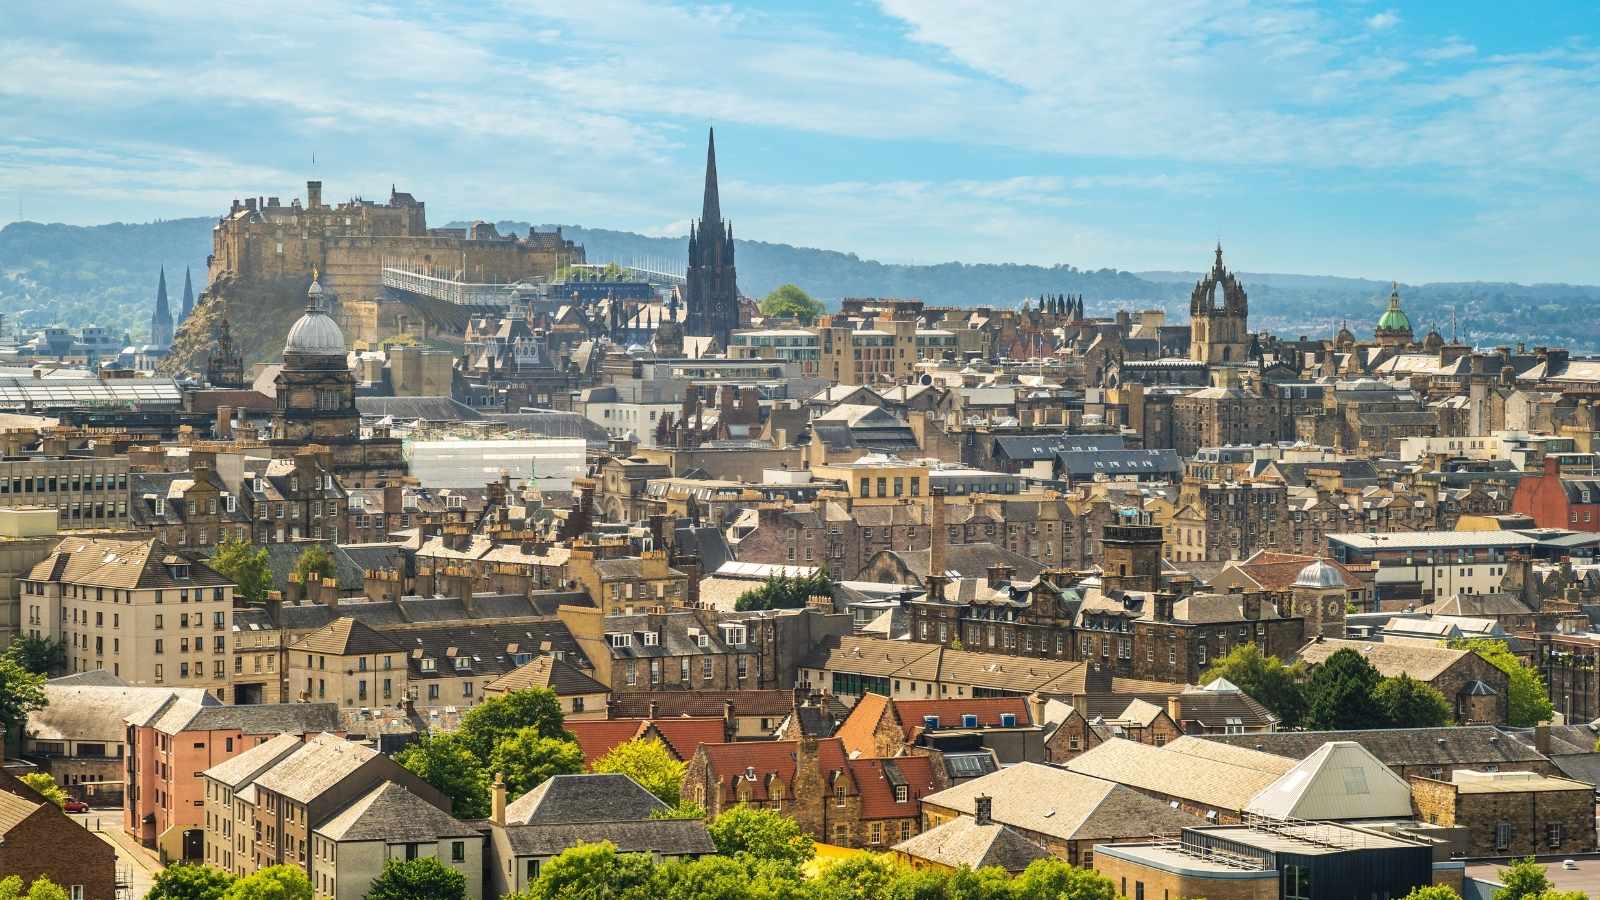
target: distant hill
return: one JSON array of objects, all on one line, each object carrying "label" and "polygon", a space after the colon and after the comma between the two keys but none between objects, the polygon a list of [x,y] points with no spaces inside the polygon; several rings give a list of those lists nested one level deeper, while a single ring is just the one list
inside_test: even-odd
[{"label": "distant hill", "polygon": [[[167,265],[171,302],[180,301],[183,267],[193,266],[197,291],[202,288],[214,217],[198,217],[141,224],[112,224],[86,227],[17,222],[0,229],[0,311],[9,317],[6,328],[96,324],[130,332],[136,342],[146,339],[159,266]],[[876,262],[854,254],[742,239],[737,244],[739,283],[744,293],[759,297],[789,281],[834,304],[844,296],[916,297],[935,305],[1014,305],[1043,293],[1082,293],[1092,314],[1107,314],[1118,308],[1162,308],[1176,324],[1186,320],[1189,289],[1200,273],[1180,271],[1135,272],[1068,265],[972,264],[901,265]],[[1400,286],[1404,304],[1419,337],[1432,325],[1449,337],[1452,310],[1462,339],[1481,345],[1528,343],[1564,344],[1580,350],[1600,350],[1600,330],[1593,327],[1593,311],[1600,307],[1600,286],[1463,282]],[[1239,273],[1251,296],[1251,326],[1288,336],[1329,336],[1346,320],[1357,334],[1368,333],[1386,303],[1389,283],[1376,280],[1276,273]],[[686,239],[651,237],[623,231],[566,225],[563,234],[583,244],[590,262],[623,261],[653,257],[682,258]],[[501,232],[527,232],[527,222],[500,222]]]}]

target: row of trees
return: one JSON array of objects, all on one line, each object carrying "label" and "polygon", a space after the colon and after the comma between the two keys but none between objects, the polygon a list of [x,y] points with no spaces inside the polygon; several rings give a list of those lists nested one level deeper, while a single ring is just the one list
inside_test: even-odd
[{"label": "row of trees", "polygon": [[18,875],[10,875],[0,879],[0,900],[69,900],[67,891],[47,877],[36,878],[31,884],[25,884]]},{"label": "row of trees", "polygon": [[[228,538],[218,545],[210,561],[210,566],[235,584],[237,596],[249,603],[264,603],[274,586],[266,549],[235,538]],[[335,575],[335,563],[329,551],[320,544],[313,544],[305,549],[298,557],[292,571],[303,583],[311,578],[329,578]]]},{"label": "row of trees", "polygon": [[196,864],[177,864],[158,872],[146,900],[311,900],[314,891],[304,870],[292,865],[278,865],[264,868],[249,876],[238,877],[213,867]]},{"label": "row of trees", "polygon": [[886,856],[856,855],[826,867],[810,878],[805,870],[815,854],[813,842],[793,820],[773,810],[735,807],[713,819],[708,830],[719,855],[694,860],[653,863],[647,855],[620,853],[610,842],[573,846],[543,866],[539,877],[527,890],[506,900],[733,900],[740,897],[767,900],[1025,900],[1113,900],[1118,895],[1110,878],[1056,859],[1039,860],[1015,877],[998,868],[951,871],[909,868]]},{"label": "row of trees", "polygon": [[[1361,654],[1348,648],[1337,651],[1319,666],[1287,665],[1251,643],[1240,645],[1216,660],[1202,681],[1225,678],[1262,703],[1280,719],[1283,726],[1319,730],[1343,730],[1394,727],[1426,727],[1452,724],[1452,704],[1437,690],[1404,674],[1384,678]],[[1538,672],[1511,653],[1502,641],[1475,639],[1452,646],[1475,651],[1509,676],[1509,724],[1524,727],[1548,720],[1553,710]]]},{"label": "row of trees", "polygon": [[831,596],[832,586],[827,572],[819,569],[815,574],[801,577],[782,575],[771,576],[759,586],[744,592],[735,600],[735,610],[740,611],[779,609],[797,609],[805,606],[808,598],[812,596]]}]

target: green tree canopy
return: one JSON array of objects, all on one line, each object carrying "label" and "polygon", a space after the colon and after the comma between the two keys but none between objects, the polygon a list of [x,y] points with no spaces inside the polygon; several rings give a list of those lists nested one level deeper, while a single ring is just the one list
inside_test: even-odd
[{"label": "green tree canopy", "polygon": [[1015,900],[1117,900],[1117,890],[1111,879],[1094,870],[1075,867],[1057,858],[1046,858],[1033,861],[1014,881],[1012,895]]},{"label": "green tree canopy", "polygon": [[1550,720],[1554,712],[1543,678],[1537,670],[1510,651],[1504,641],[1486,638],[1452,640],[1451,648],[1472,650],[1508,675],[1508,724],[1514,727],[1528,727]]},{"label": "green tree canopy", "polygon": [[69,900],[68,891],[45,876],[41,876],[31,884],[25,896],[26,900]]},{"label": "green tree canopy", "polygon": [[179,863],[170,866],[157,873],[151,890],[146,896],[147,900],[218,900],[236,878],[222,870],[204,865]]},{"label": "green tree canopy", "polygon": [[610,841],[576,846],[566,850],[543,865],[538,878],[521,894],[508,896],[502,900],[618,900],[626,896],[639,896],[635,891],[649,882],[653,872],[652,861],[644,854],[619,853]]},{"label": "green tree canopy", "polygon": [[18,635],[6,650],[5,655],[30,672],[48,677],[63,672],[66,666],[66,646],[64,642],[53,640],[47,637],[38,637],[27,635]]},{"label": "green tree canopy", "polygon": [[591,771],[598,773],[617,773],[627,775],[671,807],[679,803],[681,785],[686,767],[684,763],[677,760],[663,742],[658,739],[628,741],[614,747],[590,766]]},{"label": "green tree canopy", "polygon": [[758,305],[762,316],[776,318],[785,317],[798,319],[804,325],[811,325],[825,312],[826,307],[792,282],[780,286],[768,294]]},{"label": "green tree canopy", "polygon": [[554,775],[581,773],[583,765],[582,751],[574,740],[562,738],[543,737],[537,726],[528,726],[501,741],[490,755],[490,769],[503,777],[509,797],[514,798],[526,793]]},{"label": "green tree canopy", "polygon": [[656,810],[651,815],[651,819],[670,819],[693,820],[707,818],[708,812],[704,807],[689,800],[681,799],[677,804],[664,810]]},{"label": "green tree canopy", "polygon": [[735,600],[735,610],[740,611],[779,609],[796,609],[804,607],[810,596],[831,596],[832,584],[827,574],[819,569],[817,573],[802,577],[792,577],[784,575],[771,576],[759,586],[744,592]]},{"label": "green tree canopy", "polygon": [[24,885],[20,877],[14,874],[0,878],[0,900],[19,900],[24,894]]},{"label": "green tree canopy", "polygon": [[379,876],[373,880],[364,900],[464,900],[466,893],[466,881],[463,873],[445,864],[435,857],[419,857],[408,861],[392,857],[386,861]]},{"label": "green tree canopy", "polygon": [[1459,900],[1460,895],[1451,888],[1445,885],[1426,885],[1415,888],[1400,900]]},{"label": "green tree canopy", "polygon": [[457,733],[436,733],[423,736],[419,741],[404,748],[394,757],[399,764],[451,798],[453,815],[463,819],[482,819],[490,814],[490,779],[485,766],[463,743]]},{"label": "green tree canopy", "polygon": [[892,887],[902,871],[898,866],[883,857],[872,855],[853,855],[827,866],[811,883],[817,896],[840,900],[876,900],[888,896]]},{"label": "green tree canopy", "polygon": [[541,737],[571,739],[563,726],[563,716],[559,701],[553,692],[543,687],[490,696],[474,706],[463,715],[457,733],[463,743],[483,764],[487,765],[491,754],[499,743],[525,728],[534,727]]},{"label": "green tree canopy", "polygon": [[313,890],[306,873],[294,865],[275,865],[260,870],[253,874],[236,880],[222,895],[222,900],[312,900]]},{"label": "green tree canopy", "polygon": [[725,811],[708,823],[709,834],[719,853],[731,856],[746,855],[759,859],[777,860],[797,865],[810,859],[814,853],[814,843],[809,834],[805,833],[794,819],[773,810],[739,805]]},{"label": "green tree canopy", "polygon": [[1543,868],[1532,855],[1525,858],[1516,860],[1507,867],[1499,870],[1498,875],[1503,886],[1494,892],[1492,900],[1524,900],[1524,898],[1536,898],[1553,887]]},{"label": "green tree canopy", "polygon": [[1388,726],[1397,728],[1436,727],[1452,724],[1452,712],[1450,704],[1440,692],[1427,683],[1413,679],[1402,672],[1399,676],[1384,678],[1377,688],[1377,700]]},{"label": "green tree canopy", "polygon": [[1263,653],[1257,644],[1252,642],[1235,646],[1226,654],[1218,658],[1202,677],[1202,683],[1208,683],[1218,678],[1224,678],[1266,707],[1279,718],[1282,727],[1291,728],[1299,724],[1306,711],[1307,699],[1302,680],[1303,672],[1299,666],[1286,666],[1279,658]]},{"label": "green tree canopy", "polygon": [[335,563],[327,549],[319,544],[313,544],[305,549],[297,559],[292,571],[304,583],[314,575],[319,579],[333,578],[335,574]]},{"label": "green tree canopy", "polygon": [[[211,567],[236,585],[238,596],[251,603],[264,603],[273,586],[267,550],[235,538],[230,538],[219,544],[210,562]],[[304,560],[306,554],[302,554],[301,559],[297,561],[297,571],[300,562]],[[330,556],[328,563],[331,574],[332,561]],[[316,547],[320,551],[326,556],[326,551]]]},{"label": "green tree canopy", "polygon": [[67,797],[66,791],[56,783],[55,779],[49,773],[39,772],[34,772],[20,776],[20,780],[47,800],[59,807],[64,807]]},{"label": "green tree canopy", "polygon": [[29,713],[45,707],[47,700],[44,691],[45,676],[29,671],[12,658],[0,655],[0,732],[11,732],[20,727]]},{"label": "green tree canopy", "polygon": [[1305,725],[1312,730],[1352,730],[1386,726],[1387,719],[1377,697],[1377,691],[1381,678],[1375,668],[1360,654],[1346,647],[1332,654],[1321,664],[1313,668],[1307,686],[1309,705]]}]

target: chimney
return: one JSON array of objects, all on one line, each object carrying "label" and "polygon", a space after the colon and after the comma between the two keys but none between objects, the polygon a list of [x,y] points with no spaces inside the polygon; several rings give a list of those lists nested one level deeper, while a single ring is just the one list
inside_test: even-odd
[{"label": "chimney", "polygon": [[653,720],[659,717],[659,702],[653,699],[649,702],[647,718]]},{"label": "chimney", "polygon": [[1177,695],[1169,695],[1167,698],[1167,712],[1169,716],[1178,727],[1181,732],[1183,730],[1183,726],[1181,698]]},{"label": "chimney", "polygon": [[233,411],[230,406],[219,405],[217,409],[215,431],[217,438],[221,440],[232,439],[232,417]]},{"label": "chimney", "polygon": [[981,794],[974,798],[975,810],[974,820],[977,825],[983,826],[992,825],[992,797],[986,794]]},{"label": "chimney", "polygon": [[929,517],[930,539],[930,556],[927,586],[929,600],[942,601],[944,596],[946,561],[946,503],[943,488],[929,488],[930,513]]},{"label": "chimney", "polygon": [[308,180],[307,185],[307,209],[314,209],[321,206],[321,196],[322,182],[319,180]]},{"label": "chimney", "polygon": [[1027,698],[1033,726],[1041,726],[1045,724],[1045,720],[1047,701],[1043,694],[1033,693]]},{"label": "chimney", "polygon": [[1244,618],[1251,621],[1259,620],[1261,616],[1261,595],[1257,592],[1244,592],[1241,598],[1241,605]]},{"label": "chimney", "polygon": [[507,791],[502,774],[496,773],[491,789],[492,793],[492,802],[491,821],[495,824],[502,826],[506,824],[505,815],[506,811]]},{"label": "chimney", "polygon": [[732,699],[726,699],[723,704],[723,715],[725,728],[730,737],[736,734],[735,707]]},{"label": "chimney", "polygon": [[1534,740],[1536,752],[1547,757],[1551,755],[1551,741],[1550,726],[1548,722],[1536,724],[1534,730]]},{"label": "chimney", "polygon": [[990,588],[997,589],[1004,585],[1006,581],[1006,567],[999,564],[994,564],[987,567],[987,583]]}]

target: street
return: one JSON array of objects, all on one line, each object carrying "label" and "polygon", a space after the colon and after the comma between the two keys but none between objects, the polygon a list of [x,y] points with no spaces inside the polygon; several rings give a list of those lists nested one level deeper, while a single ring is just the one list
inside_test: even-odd
[{"label": "street", "polygon": [[123,895],[124,900],[142,900],[151,889],[155,876],[163,868],[154,852],[141,846],[122,830],[122,810],[118,808],[92,809],[85,813],[68,813],[72,819],[97,834],[116,850],[119,875],[127,874],[131,887],[130,892]]}]

